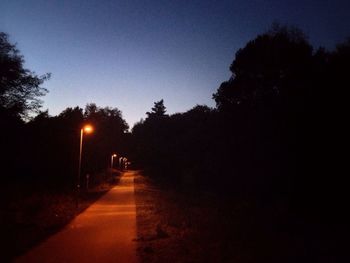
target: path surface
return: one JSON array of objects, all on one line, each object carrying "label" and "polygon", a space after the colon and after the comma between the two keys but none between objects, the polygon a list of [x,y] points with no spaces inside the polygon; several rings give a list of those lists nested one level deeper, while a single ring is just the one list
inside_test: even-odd
[{"label": "path surface", "polygon": [[127,172],[120,178],[120,183],[73,220],[69,225],[43,243],[15,261],[16,262],[43,262],[48,263],[52,262],[63,263],[78,262],[82,263],[87,262],[98,262],[105,263],[109,262],[120,263],[126,262],[131,263],[138,262],[136,255],[136,242],[132,242],[136,237],[136,210],[134,192],[134,172]]}]

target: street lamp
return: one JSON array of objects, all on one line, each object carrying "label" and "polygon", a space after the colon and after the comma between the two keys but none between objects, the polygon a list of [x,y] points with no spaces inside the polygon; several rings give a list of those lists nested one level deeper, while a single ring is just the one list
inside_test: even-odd
[{"label": "street lamp", "polygon": [[81,169],[82,155],[83,137],[84,132],[88,134],[93,132],[93,127],[90,125],[85,125],[80,131],[80,142],[79,159],[78,175],[77,182],[77,194],[76,205],[78,208],[78,197],[80,186]]},{"label": "street lamp", "polygon": [[112,154],[111,159],[111,169],[113,169],[113,163],[114,157],[117,157],[117,154]]}]

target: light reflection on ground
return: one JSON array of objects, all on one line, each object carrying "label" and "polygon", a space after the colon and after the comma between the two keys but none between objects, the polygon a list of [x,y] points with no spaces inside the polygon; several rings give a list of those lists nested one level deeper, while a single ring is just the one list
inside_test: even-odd
[{"label": "light reflection on ground", "polygon": [[73,262],[116,262],[120,263],[127,262],[133,263],[138,261],[136,255],[136,245],[133,241],[136,237],[136,209],[134,193],[134,172],[126,172],[120,180],[120,184],[111,190],[78,216],[64,229],[22,257],[18,258],[15,262]]}]

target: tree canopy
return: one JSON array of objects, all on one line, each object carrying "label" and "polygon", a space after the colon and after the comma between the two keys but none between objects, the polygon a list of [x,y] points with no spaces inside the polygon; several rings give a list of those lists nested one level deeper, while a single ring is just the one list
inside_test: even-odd
[{"label": "tree canopy", "polygon": [[293,27],[274,25],[270,31],[258,36],[253,40],[248,42],[243,49],[238,50],[235,58],[230,67],[233,76],[229,80],[222,83],[217,92],[213,96],[219,109],[221,110],[233,108],[240,105],[249,106],[266,105],[276,101],[276,99],[282,99],[293,94],[295,95],[308,85],[307,80],[312,60],[313,50],[302,31]]},{"label": "tree canopy", "polygon": [[151,110],[153,111],[149,112],[146,112],[147,116],[150,117],[158,117],[165,116],[166,111],[166,107],[164,105],[164,101],[162,98],[160,101],[154,102],[154,105]]},{"label": "tree canopy", "polygon": [[[83,159],[82,174],[87,173],[96,174],[106,168],[109,164],[111,154],[116,152],[121,155],[126,154],[127,142],[127,137],[126,133],[128,126],[122,115],[121,111],[116,108],[106,107],[99,107],[94,103],[90,103],[86,105],[85,110],[79,107],[69,107],[64,110],[57,116],[49,116],[48,111],[41,112],[34,118],[22,125],[21,129],[11,131],[14,133],[20,134],[24,134],[19,137],[24,139],[19,146],[14,147],[13,143],[9,144],[9,149],[14,148],[14,156],[21,159],[22,167],[26,169],[26,173],[31,178],[50,183],[68,185],[74,183],[77,169],[79,149],[80,130],[84,123],[90,123],[94,128],[94,133],[84,136]],[[29,149],[31,154],[23,160],[23,156],[17,153],[23,153]],[[50,176],[47,176],[47,170],[50,170]]]},{"label": "tree canopy", "polygon": [[47,93],[47,90],[41,86],[45,80],[49,79],[50,74],[39,76],[24,67],[24,59],[15,45],[11,44],[8,36],[6,33],[0,32],[0,111],[6,111],[9,115],[27,118],[29,114],[33,112],[35,113],[39,112],[42,102],[39,98],[43,96]]}]

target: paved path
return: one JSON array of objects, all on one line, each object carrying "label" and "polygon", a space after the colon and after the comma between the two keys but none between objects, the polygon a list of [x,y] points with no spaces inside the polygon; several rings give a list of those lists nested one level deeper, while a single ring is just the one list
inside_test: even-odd
[{"label": "paved path", "polygon": [[64,263],[77,262],[81,263],[88,262],[98,262],[105,263],[109,262],[120,263],[126,262],[131,263],[137,262],[136,251],[136,242],[131,241],[136,237],[136,209],[134,195],[134,172],[127,172],[122,177],[119,184],[102,197],[77,217],[61,231],[56,234],[43,243],[15,261],[16,262],[23,262]]}]

